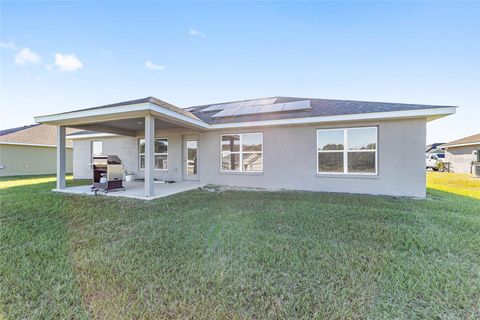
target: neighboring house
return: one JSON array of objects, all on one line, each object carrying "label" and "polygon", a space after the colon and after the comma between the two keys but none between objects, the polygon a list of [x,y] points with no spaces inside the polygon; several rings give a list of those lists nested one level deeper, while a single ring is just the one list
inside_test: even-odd
[{"label": "neighboring house", "polygon": [[480,134],[473,135],[456,140],[447,143],[441,146],[445,148],[445,161],[450,163],[450,171],[457,173],[472,173],[473,169],[472,162],[476,160],[476,156],[474,153],[480,150]]},{"label": "neighboring house", "polygon": [[[0,176],[32,175],[49,174],[56,173],[56,127],[52,126],[35,124],[26,126],[3,130],[0,131]],[[73,152],[72,147],[72,143],[68,142],[66,146],[67,149],[66,172],[72,172],[72,159]],[[80,130],[69,129],[69,134]]]},{"label": "neighboring house", "polygon": [[[277,97],[204,105],[181,109],[154,97],[51,115],[36,117],[37,122],[58,126],[60,151],[64,150],[65,126],[87,130],[69,136],[74,142],[74,178],[92,178],[90,164],[93,153],[114,154],[122,159],[126,170],[134,173],[136,178],[144,178],[144,197],[155,197],[154,179],[181,181],[186,180],[197,180],[203,183],[243,187],[263,188],[272,190],[281,189],[378,194],[402,196],[426,197],[425,172],[426,122],[455,113],[457,107],[301,98]],[[64,189],[63,152],[59,152],[57,189]]]}]

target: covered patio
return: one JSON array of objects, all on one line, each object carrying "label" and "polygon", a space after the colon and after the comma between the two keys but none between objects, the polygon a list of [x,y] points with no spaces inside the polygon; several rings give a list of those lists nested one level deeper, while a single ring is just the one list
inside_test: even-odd
[{"label": "covered patio", "polygon": [[178,129],[191,134],[196,134],[208,128],[207,124],[189,112],[152,97],[147,98],[63,113],[37,117],[35,118],[36,122],[57,126],[57,183],[55,191],[79,194],[92,194],[89,186],[66,188],[65,178],[66,158],[66,128],[69,127],[116,135],[144,138],[145,143],[144,160],[144,181],[123,182],[127,191],[113,190],[106,195],[121,196],[147,200],[155,199],[179,192],[190,190],[202,186],[198,181],[198,174],[191,181],[184,181],[183,176],[180,181],[171,184],[157,183],[154,178],[155,162],[155,136],[156,130],[169,129]]},{"label": "covered patio", "polygon": [[[116,189],[106,192],[98,191],[97,195],[102,195],[116,197],[124,197],[145,200],[152,200],[172,195],[178,193],[192,190],[204,187],[206,185],[196,181],[185,181],[173,183],[154,183],[154,196],[150,197],[146,197],[145,194],[144,182],[138,181],[124,182],[125,190],[120,189]],[[88,195],[95,195],[95,193],[91,191],[91,185],[85,185],[83,186],[78,186],[61,189],[55,189],[53,191],[73,194]]]}]

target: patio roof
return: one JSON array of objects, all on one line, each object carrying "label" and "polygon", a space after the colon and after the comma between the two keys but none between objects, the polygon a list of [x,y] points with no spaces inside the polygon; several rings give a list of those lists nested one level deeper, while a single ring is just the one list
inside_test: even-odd
[{"label": "patio roof", "polygon": [[64,126],[93,131],[132,136],[138,135],[145,128],[143,123],[145,116],[152,115],[155,119],[155,128],[167,128],[184,127],[192,129],[202,130],[208,128],[207,124],[186,110],[176,107],[168,103],[152,97],[128,101],[96,107],[43,116],[35,117],[35,121],[39,123]]}]

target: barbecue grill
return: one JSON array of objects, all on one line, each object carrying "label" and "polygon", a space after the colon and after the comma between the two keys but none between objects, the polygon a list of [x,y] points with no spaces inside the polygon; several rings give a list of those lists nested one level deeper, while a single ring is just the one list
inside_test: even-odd
[{"label": "barbecue grill", "polygon": [[123,183],[123,178],[124,168],[122,162],[118,156],[114,155],[100,155],[93,157],[93,181],[92,192],[96,193],[99,189],[105,192],[105,194],[109,190],[122,188],[121,189],[125,190]]}]

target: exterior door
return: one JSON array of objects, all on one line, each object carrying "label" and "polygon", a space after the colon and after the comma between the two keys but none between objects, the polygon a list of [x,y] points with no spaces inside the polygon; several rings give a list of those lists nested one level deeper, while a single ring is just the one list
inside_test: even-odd
[{"label": "exterior door", "polygon": [[199,180],[198,175],[198,136],[187,136],[183,138],[183,174],[184,180]]}]

